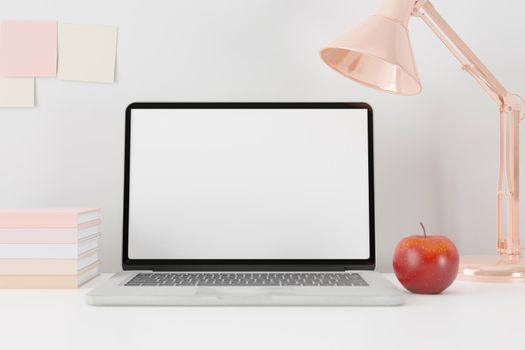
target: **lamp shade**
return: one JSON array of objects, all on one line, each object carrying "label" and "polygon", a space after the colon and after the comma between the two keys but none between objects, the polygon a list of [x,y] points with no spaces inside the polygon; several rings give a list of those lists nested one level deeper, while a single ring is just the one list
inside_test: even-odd
[{"label": "lamp shade", "polygon": [[389,0],[382,3],[376,13],[368,18],[356,27],[343,35],[321,51],[320,55],[324,62],[340,73],[349,78],[370,87],[385,91],[402,95],[412,95],[417,94],[422,90],[415,64],[407,28],[408,20],[414,0]]}]

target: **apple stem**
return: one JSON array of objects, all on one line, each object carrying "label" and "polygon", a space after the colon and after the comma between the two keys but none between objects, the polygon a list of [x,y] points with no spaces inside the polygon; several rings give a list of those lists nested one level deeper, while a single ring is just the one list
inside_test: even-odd
[{"label": "apple stem", "polygon": [[420,224],[421,228],[422,227],[425,239],[427,237],[426,230],[424,225],[421,221]]}]

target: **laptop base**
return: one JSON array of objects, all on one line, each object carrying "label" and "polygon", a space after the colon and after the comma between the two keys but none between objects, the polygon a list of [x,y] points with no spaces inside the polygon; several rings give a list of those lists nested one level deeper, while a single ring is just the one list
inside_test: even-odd
[{"label": "laptop base", "polygon": [[371,271],[353,271],[347,273],[357,273],[367,282],[368,286],[126,286],[125,284],[138,274],[145,271],[125,271],[115,275],[105,283],[88,293],[87,298],[88,304],[99,306],[241,306],[387,306],[402,305],[404,301],[404,293],[397,289],[379,273]]}]

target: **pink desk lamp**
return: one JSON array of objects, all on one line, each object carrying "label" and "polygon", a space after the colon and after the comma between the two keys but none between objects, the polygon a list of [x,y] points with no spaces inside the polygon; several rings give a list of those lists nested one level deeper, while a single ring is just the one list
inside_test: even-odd
[{"label": "pink desk lamp", "polygon": [[525,281],[525,260],[521,259],[519,220],[519,125],[521,118],[523,98],[508,92],[445,21],[428,0],[381,0],[379,7],[372,16],[322,50],[320,54],[325,63],[348,78],[365,85],[379,90],[402,95],[414,95],[422,91],[413,56],[407,29],[410,16],[419,17],[425,22],[459,61],[465,71],[474,77],[499,107],[500,115],[500,129],[499,168],[497,190],[497,256],[461,257],[459,277],[463,279],[481,281]]}]

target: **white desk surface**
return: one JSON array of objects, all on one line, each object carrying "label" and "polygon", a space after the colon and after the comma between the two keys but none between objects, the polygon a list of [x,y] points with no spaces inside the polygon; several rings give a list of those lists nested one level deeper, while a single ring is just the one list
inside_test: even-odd
[{"label": "white desk surface", "polygon": [[[93,307],[86,304],[84,296],[91,287],[109,278],[110,274],[104,274],[78,290],[0,290],[0,348],[8,350],[21,349],[91,349],[266,349],[419,349],[498,349],[507,341],[517,349],[525,349],[525,284],[480,284],[456,281],[443,295],[422,295],[406,294],[406,306],[396,307]],[[398,284],[393,275],[386,276]]]}]

